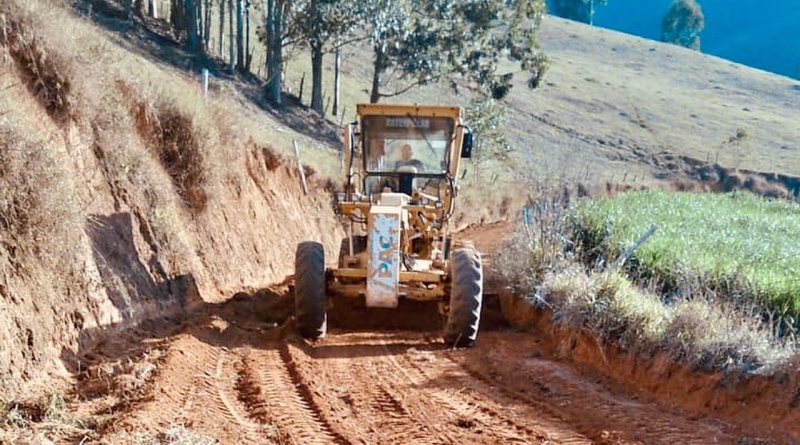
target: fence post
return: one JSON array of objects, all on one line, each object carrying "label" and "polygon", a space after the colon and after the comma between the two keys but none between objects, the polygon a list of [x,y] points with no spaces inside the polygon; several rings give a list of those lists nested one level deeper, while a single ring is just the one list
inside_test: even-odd
[{"label": "fence post", "polygon": [[304,170],[300,159],[298,143],[296,139],[292,141],[294,149],[302,184],[304,194],[307,195],[308,193],[307,188],[307,184]]},{"label": "fence post", "polygon": [[205,99],[207,98],[209,83],[209,71],[207,68],[203,68],[202,71],[202,78],[203,98]]},{"label": "fence post", "polygon": [[631,246],[628,248],[611,264],[610,269],[613,270],[619,268],[634,252],[638,248],[645,242],[646,242],[649,237],[653,235],[657,229],[657,225],[652,224],[648,230]]}]

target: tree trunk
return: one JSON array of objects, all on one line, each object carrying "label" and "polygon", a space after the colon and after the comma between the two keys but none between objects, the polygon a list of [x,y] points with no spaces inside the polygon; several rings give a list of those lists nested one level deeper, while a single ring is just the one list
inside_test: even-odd
[{"label": "tree trunk", "polygon": [[219,0],[220,15],[219,16],[219,33],[218,56],[222,59],[224,52],[224,45],[225,13],[225,0]]},{"label": "tree trunk", "polygon": [[213,5],[212,0],[205,0],[204,8],[205,10],[203,37],[204,37],[204,47],[205,51],[209,53],[214,50],[210,47],[211,26],[212,22],[211,18],[213,9]]},{"label": "tree trunk", "polygon": [[228,0],[229,12],[229,58],[229,70],[232,74],[234,72],[236,59],[235,50],[234,13],[234,6],[233,4],[234,0]]},{"label": "tree trunk", "polygon": [[144,0],[134,0],[133,5],[133,12],[136,16],[141,18],[143,16],[144,4]]},{"label": "tree trunk", "polygon": [[185,0],[173,0],[170,4],[171,7],[170,12],[170,21],[176,31],[180,32],[185,30],[186,32],[187,28],[186,9]]},{"label": "tree trunk", "polygon": [[201,0],[185,0],[185,9],[187,28],[187,38],[188,48],[191,53],[196,54],[202,52],[202,48],[200,41],[198,26],[197,7],[195,2]]},{"label": "tree trunk", "polygon": [[245,57],[244,42],[244,15],[243,0],[236,0],[236,46],[237,52],[236,69],[243,72],[245,67],[244,55]]},{"label": "tree trunk", "polygon": [[322,81],[323,69],[323,44],[317,40],[311,44],[312,56],[312,87],[311,108],[321,114],[323,114]]},{"label": "tree trunk", "polygon": [[133,17],[133,0],[124,0],[124,14],[127,21],[132,21]]},{"label": "tree trunk", "polygon": [[283,22],[285,14],[284,9],[288,7],[286,0],[268,0],[266,15],[267,46],[266,69],[267,73],[266,90],[266,97],[275,107],[281,107],[282,78],[283,58],[282,60],[283,36]]},{"label": "tree trunk", "polygon": [[334,117],[338,115],[340,95],[340,78],[341,56],[341,45],[337,43],[335,52],[334,73],[334,93],[332,113]]},{"label": "tree trunk", "polygon": [[204,39],[204,28],[203,24],[204,16],[203,12],[204,0],[193,0],[195,7],[195,14],[196,24],[198,39],[198,45],[203,45]]},{"label": "tree trunk", "polygon": [[377,103],[380,99],[380,84],[382,75],[386,67],[387,59],[385,52],[382,47],[376,46],[374,49],[375,56],[373,76],[372,87],[370,98],[370,103]]},{"label": "tree trunk", "polygon": [[246,0],[244,11],[245,19],[245,71],[250,72],[252,60],[252,53],[250,45],[250,1]]}]

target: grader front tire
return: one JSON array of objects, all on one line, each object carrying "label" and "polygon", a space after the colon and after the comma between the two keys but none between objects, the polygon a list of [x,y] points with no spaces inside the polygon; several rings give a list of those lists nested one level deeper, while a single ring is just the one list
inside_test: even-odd
[{"label": "grader front tire", "polygon": [[444,334],[444,343],[451,347],[471,347],[475,345],[479,328],[483,291],[483,273],[480,254],[473,248],[461,248],[454,251],[451,257],[452,273],[452,280],[449,312]]},{"label": "grader front tire", "polygon": [[295,310],[296,326],[299,332],[304,338],[315,339],[324,338],[327,329],[324,248],[319,242],[304,242],[297,245],[295,264]]}]

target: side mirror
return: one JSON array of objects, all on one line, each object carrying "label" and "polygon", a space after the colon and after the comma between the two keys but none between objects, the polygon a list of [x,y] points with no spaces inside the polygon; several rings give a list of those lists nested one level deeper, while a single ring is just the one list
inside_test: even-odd
[{"label": "side mirror", "polygon": [[470,130],[464,133],[462,145],[461,150],[461,158],[471,158],[471,154],[473,146],[473,135]]}]

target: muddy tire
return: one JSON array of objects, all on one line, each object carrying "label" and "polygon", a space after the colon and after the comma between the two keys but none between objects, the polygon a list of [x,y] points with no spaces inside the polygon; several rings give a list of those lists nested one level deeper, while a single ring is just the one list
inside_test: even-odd
[{"label": "muddy tire", "polygon": [[483,273],[480,254],[475,248],[460,248],[452,252],[451,263],[452,279],[449,311],[444,333],[444,341],[446,345],[453,347],[471,347],[475,345],[479,327],[481,309],[483,293]]},{"label": "muddy tire", "polygon": [[325,336],[327,327],[324,249],[319,242],[303,242],[297,245],[295,264],[295,321],[298,331],[305,338],[318,339]]}]

